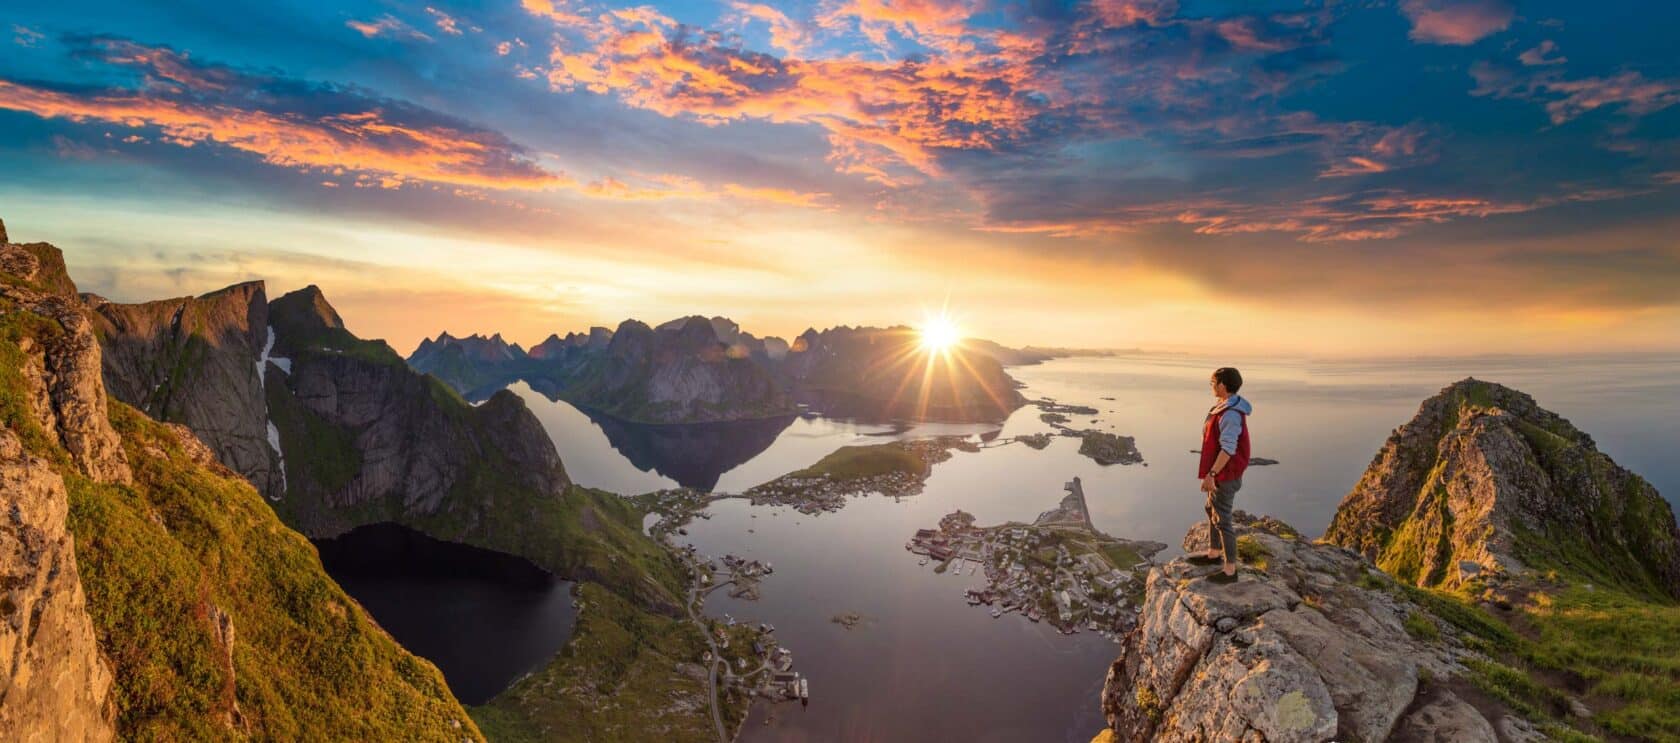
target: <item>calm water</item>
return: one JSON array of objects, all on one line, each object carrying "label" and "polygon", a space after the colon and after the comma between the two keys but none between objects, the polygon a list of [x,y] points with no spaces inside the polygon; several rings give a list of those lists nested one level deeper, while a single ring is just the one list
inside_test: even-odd
[{"label": "calm water", "polygon": [[337,538],[317,541],[323,564],[336,581],[407,649],[437,664],[455,696],[467,705],[482,704],[523,675],[546,664],[570,636],[577,616],[571,602],[569,582],[559,581],[524,560],[471,547],[437,541],[396,525],[381,524],[359,528]]},{"label": "calm water", "polygon": [[[1062,636],[1012,615],[996,620],[963,602],[962,591],[982,579],[934,574],[902,548],[910,534],[960,507],[984,524],[1031,519],[1056,503],[1067,478],[1082,476],[1095,523],[1110,534],[1177,544],[1187,526],[1202,515],[1193,472],[1212,361],[1186,356],[1069,359],[1011,369],[1027,395],[1098,407],[1096,427],[1135,437],[1148,465],[1103,467],[1077,454],[1077,440],[1058,438],[1043,452],[1013,445],[960,454],[936,467],[924,493],[907,499],[860,498],[840,512],[816,517],[728,500],[689,528],[689,540],[709,554],[731,553],[772,561],[777,568],[756,603],[713,596],[708,611],[776,625],[781,642],[795,652],[796,668],[811,678],[812,704],[755,710],[743,737],[750,741],[861,740],[1088,741],[1101,724],[1096,695],[1117,647],[1095,635]],[[1672,355],[1618,358],[1429,360],[1352,363],[1240,361],[1255,410],[1251,423],[1255,453],[1283,463],[1249,470],[1237,506],[1286,519],[1306,533],[1319,533],[1393,427],[1409,419],[1423,399],[1452,381],[1471,375],[1516,386],[1594,435],[1602,450],[1653,482],[1672,502],[1680,492],[1680,463],[1671,454],[1680,413],[1680,359]],[[928,426],[908,430],[822,419],[778,420],[769,436],[761,425],[678,433],[628,432],[516,386],[551,433],[574,480],[625,494],[715,480],[716,490],[735,492],[806,465],[842,445],[940,433],[996,433],[996,426]],[[1002,424],[1002,437],[1048,430],[1029,406]],[[865,615],[866,623],[849,631],[829,619],[850,610]]]}]

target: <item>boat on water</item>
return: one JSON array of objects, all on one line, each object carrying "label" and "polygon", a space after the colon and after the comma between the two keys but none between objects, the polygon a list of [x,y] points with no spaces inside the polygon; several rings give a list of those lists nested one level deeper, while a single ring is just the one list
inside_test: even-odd
[{"label": "boat on water", "polygon": [[1002,609],[994,607],[991,612],[991,616],[995,619],[1001,617],[1003,613]]},{"label": "boat on water", "polygon": [[929,563],[929,558],[924,557],[920,559],[918,564],[924,566]]}]

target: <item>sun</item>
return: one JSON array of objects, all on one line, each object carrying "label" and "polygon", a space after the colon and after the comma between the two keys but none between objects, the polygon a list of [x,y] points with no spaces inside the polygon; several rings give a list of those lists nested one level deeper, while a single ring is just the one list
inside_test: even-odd
[{"label": "sun", "polygon": [[922,348],[930,352],[945,352],[957,344],[962,338],[961,332],[952,319],[944,313],[936,315],[929,315],[919,328]]}]

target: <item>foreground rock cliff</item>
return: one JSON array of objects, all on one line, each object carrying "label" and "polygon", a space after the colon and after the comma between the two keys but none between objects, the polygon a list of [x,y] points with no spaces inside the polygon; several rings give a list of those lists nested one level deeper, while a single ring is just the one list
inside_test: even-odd
[{"label": "foreground rock cliff", "polygon": [[[1680,606],[1675,600],[1677,526],[1671,509],[1654,488],[1598,451],[1590,437],[1520,392],[1490,383],[1464,379],[1423,403],[1416,418],[1397,429],[1338,510],[1323,541],[1309,542],[1281,523],[1239,515],[1239,551],[1245,563],[1238,583],[1218,586],[1200,578],[1215,568],[1194,568],[1180,559],[1151,572],[1140,620],[1108,677],[1102,701],[1110,726],[1098,740],[1380,741],[1680,740],[1680,679],[1674,675],[1674,658],[1680,657]],[[1186,537],[1187,552],[1206,548],[1205,525]]]},{"label": "foreground rock cliff", "polygon": [[108,402],[101,379],[101,349],[57,250],[48,245],[0,245],[0,519],[0,738],[8,740],[222,740],[253,739],[478,740],[480,735],[432,665],[404,651],[327,577],[308,542],[282,525],[251,485],[216,463],[212,451],[184,427],[157,423],[122,403]]},{"label": "foreground rock cliff", "polygon": [[[1473,705],[1450,679],[1465,672],[1459,660],[1467,653],[1458,628],[1436,618],[1403,594],[1390,590],[1359,555],[1337,547],[1310,543],[1277,521],[1249,521],[1239,530],[1249,561],[1258,566],[1233,585],[1213,584],[1201,579],[1217,568],[1197,568],[1178,559],[1150,572],[1138,627],[1127,639],[1123,656],[1111,667],[1103,695],[1103,709],[1117,740],[1230,741],[1428,740],[1495,741],[1496,724],[1517,729],[1527,725],[1477,694]],[[1187,550],[1206,549],[1205,524],[1186,537]]]}]

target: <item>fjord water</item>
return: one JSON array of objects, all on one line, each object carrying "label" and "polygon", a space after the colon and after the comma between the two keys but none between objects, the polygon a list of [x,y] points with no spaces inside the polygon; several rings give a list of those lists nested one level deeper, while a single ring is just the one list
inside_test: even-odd
[{"label": "fjord water", "polygon": [[[979,576],[936,575],[903,549],[908,536],[960,507],[985,524],[1031,519],[1057,502],[1068,478],[1081,476],[1095,525],[1112,535],[1177,544],[1187,526],[1202,516],[1194,474],[1202,418],[1210,402],[1206,381],[1217,360],[1175,355],[1129,355],[1120,357],[1063,359],[1011,370],[1028,395],[1099,408],[1099,414],[1072,423],[1135,437],[1148,465],[1103,467],[1078,454],[1078,440],[1059,437],[1043,452],[1003,442],[1018,434],[1047,431],[1035,407],[1022,408],[1002,425],[868,426],[821,418],[792,420],[770,438],[755,429],[741,435],[763,451],[743,453],[729,446],[657,447],[653,454],[564,403],[551,402],[521,384],[514,387],[544,422],[576,482],[627,494],[671,486],[698,465],[669,459],[687,452],[725,451],[742,462],[716,475],[716,491],[736,492],[813,462],[839,446],[945,433],[997,439],[978,453],[961,453],[935,467],[923,494],[894,501],[879,497],[855,499],[843,511],[815,516],[733,500],[717,504],[682,537],[714,557],[727,553],[770,561],[776,567],[755,603],[715,595],[707,604],[710,614],[771,623],[811,683],[811,705],[756,708],[742,736],[749,741],[970,739],[979,741],[1088,740],[1101,724],[1096,695],[1118,646],[1090,632],[1066,637],[1012,614],[996,620],[962,601],[963,589],[981,584]],[[1673,502],[1680,493],[1680,464],[1671,455],[1680,408],[1679,357],[1625,356],[1612,358],[1503,358],[1354,362],[1240,361],[1255,410],[1251,422],[1255,455],[1281,460],[1279,465],[1251,468],[1236,502],[1239,508],[1282,517],[1310,535],[1319,533],[1392,429],[1412,417],[1421,401],[1451,382],[1469,375],[1515,386],[1595,436],[1601,449],[1657,486]],[[850,631],[830,619],[854,611],[866,620]],[[731,436],[726,425],[707,435]]]}]

